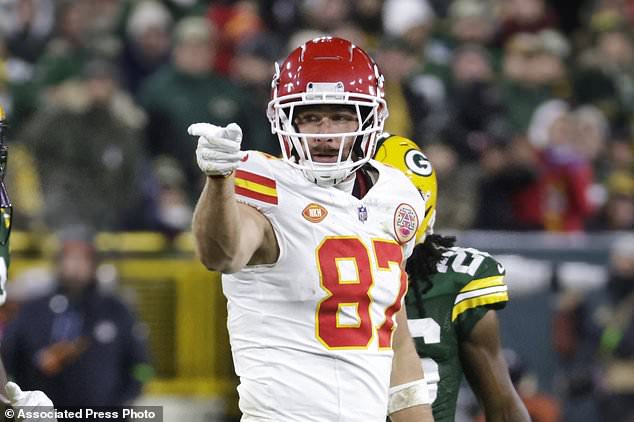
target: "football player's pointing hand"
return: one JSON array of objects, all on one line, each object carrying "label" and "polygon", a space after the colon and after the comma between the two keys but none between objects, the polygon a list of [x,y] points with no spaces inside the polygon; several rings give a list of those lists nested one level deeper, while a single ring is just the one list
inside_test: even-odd
[{"label": "football player's pointing hand", "polygon": [[240,126],[235,123],[231,123],[225,127],[217,126],[207,123],[196,123],[189,126],[188,133],[193,136],[198,136],[198,143],[196,151],[197,163],[201,170],[208,176],[226,176],[236,169],[244,154],[241,150],[242,132]]}]

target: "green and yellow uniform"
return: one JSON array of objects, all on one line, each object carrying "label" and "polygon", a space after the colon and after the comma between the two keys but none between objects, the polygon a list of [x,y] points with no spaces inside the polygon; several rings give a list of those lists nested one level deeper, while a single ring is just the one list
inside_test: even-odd
[{"label": "green and yellow uniform", "polygon": [[421,358],[433,403],[433,413],[436,422],[445,422],[454,421],[458,391],[463,375],[463,370],[460,359],[460,343],[466,339],[475,325],[489,309],[499,309],[504,307],[508,300],[508,292],[504,280],[505,271],[503,266],[488,254],[471,248],[452,247],[446,250],[441,261],[436,266],[437,272],[425,278],[417,279],[415,274],[410,274],[410,288],[406,297],[406,303],[410,330],[415,342],[417,351]]},{"label": "green and yellow uniform", "polygon": [[[9,238],[11,226],[11,205],[4,206],[3,204],[0,208],[0,304],[2,304],[6,298],[6,290],[5,286],[7,278],[7,270],[10,262],[9,249]],[[4,189],[3,185],[1,189]]]},{"label": "green and yellow uniform", "polygon": [[0,305],[2,305],[6,299],[6,290],[5,286],[7,279],[7,271],[9,263],[9,237],[11,228],[12,206],[4,184],[4,178],[6,170],[8,151],[5,141],[6,117],[3,109],[0,105]]}]

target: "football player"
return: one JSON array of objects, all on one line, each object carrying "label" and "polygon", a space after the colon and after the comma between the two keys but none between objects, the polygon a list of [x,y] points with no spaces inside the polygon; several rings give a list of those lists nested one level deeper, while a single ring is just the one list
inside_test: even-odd
[{"label": "football player", "polygon": [[407,286],[403,263],[414,247],[415,235],[425,207],[424,200],[402,172],[371,160],[387,114],[382,76],[373,60],[362,49],[341,38],[324,37],[313,39],[291,52],[287,59],[276,68],[268,111],[272,131],[279,136],[283,158],[277,159],[252,151],[240,151],[242,132],[235,123],[223,128],[204,123],[191,125],[188,133],[198,137],[197,161],[207,180],[194,214],[193,227],[198,256],[208,269],[222,272],[223,291],[228,300],[228,327],[236,372],[240,378],[239,405],[245,421],[275,421],[298,422],[347,421],[384,422],[387,412],[394,421],[432,421],[427,385],[408,328],[403,299]]},{"label": "football player", "polygon": [[[11,229],[12,207],[4,182],[8,159],[8,147],[5,142],[6,130],[7,130],[6,117],[4,110],[0,105],[0,306],[6,301],[6,285],[8,269],[10,259],[9,254],[9,242]],[[32,407],[47,406],[52,408],[53,405],[50,399],[41,391],[22,391],[18,385],[12,382],[7,382],[7,375],[1,360],[0,362],[0,385],[5,386],[6,395],[0,393],[0,401],[6,406],[32,408]],[[45,419],[50,421],[55,419]]]},{"label": "football player", "polygon": [[417,234],[417,245],[406,266],[410,284],[406,299],[409,327],[419,353],[429,387],[435,421],[444,422],[454,421],[458,391],[464,373],[485,412],[487,421],[529,422],[530,418],[511,381],[507,365],[502,354],[496,309],[504,308],[508,300],[507,286],[504,282],[505,271],[502,265],[487,253],[474,249],[454,246],[455,238],[432,234],[436,210],[437,188],[435,172],[430,162],[414,142],[402,137],[385,134],[379,139],[375,159],[398,168],[407,175],[425,199],[425,217]]}]

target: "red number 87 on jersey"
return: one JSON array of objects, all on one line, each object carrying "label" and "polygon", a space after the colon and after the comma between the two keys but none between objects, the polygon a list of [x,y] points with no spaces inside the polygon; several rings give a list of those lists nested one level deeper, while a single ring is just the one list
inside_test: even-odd
[{"label": "red number 87 on jersey", "polygon": [[[375,330],[377,331],[379,348],[391,348],[394,325],[394,314],[401,308],[401,299],[406,292],[407,284],[406,274],[400,267],[403,257],[401,246],[394,241],[379,239],[372,239],[372,251],[377,271],[393,271],[396,266],[390,265],[395,263],[400,275],[398,292],[393,303],[385,308],[385,317],[378,327],[374,327],[371,315],[371,305],[373,301],[372,290],[375,283],[375,272],[372,265],[370,252],[359,237],[326,237],[316,249],[317,266],[319,270],[321,287],[327,292],[327,296],[318,303],[316,313],[316,335],[320,342],[330,349],[363,349],[369,346]],[[354,318],[344,319],[344,315],[355,314]]]}]

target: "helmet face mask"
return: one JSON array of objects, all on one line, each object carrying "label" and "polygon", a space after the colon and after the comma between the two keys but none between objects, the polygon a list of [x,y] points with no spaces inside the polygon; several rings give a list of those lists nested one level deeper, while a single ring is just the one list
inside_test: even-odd
[{"label": "helmet face mask", "polygon": [[[267,112],[273,133],[278,135],[284,159],[292,166],[300,169],[309,180],[320,185],[332,185],[343,181],[372,157],[377,137],[382,131],[387,112],[383,91],[383,78],[373,60],[362,50],[345,40],[323,36],[311,41],[292,52],[281,66],[276,65],[276,72],[272,85],[272,97]],[[345,108],[354,113],[356,122],[354,130],[349,130],[350,125],[340,132],[335,131],[345,125],[331,124],[332,130],[320,132],[317,125],[311,126],[314,131],[299,130],[296,118],[300,110],[328,106],[334,109]],[[316,139],[328,139],[339,142],[337,159],[332,162],[321,162],[314,159],[310,146]]]}]

